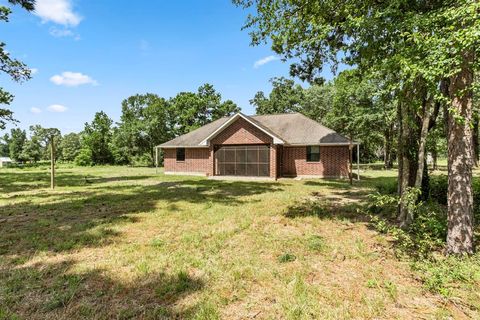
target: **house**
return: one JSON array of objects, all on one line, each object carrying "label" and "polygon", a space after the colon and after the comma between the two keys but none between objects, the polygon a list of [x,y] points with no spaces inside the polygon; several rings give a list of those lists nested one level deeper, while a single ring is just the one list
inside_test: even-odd
[{"label": "house", "polygon": [[12,159],[8,157],[0,157],[0,167],[5,167],[13,163]]},{"label": "house", "polygon": [[193,131],[157,146],[156,151],[163,148],[164,156],[164,170],[166,174],[190,174],[210,176],[232,176],[267,177],[275,179],[281,177],[348,177],[349,171],[350,151],[349,147],[354,145],[348,139],[315,121],[299,113],[247,116],[240,112],[232,116],[221,118]]}]

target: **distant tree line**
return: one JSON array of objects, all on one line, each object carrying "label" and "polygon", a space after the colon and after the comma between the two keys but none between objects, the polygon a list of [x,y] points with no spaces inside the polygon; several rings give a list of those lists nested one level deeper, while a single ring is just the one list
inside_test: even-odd
[{"label": "distant tree line", "polygon": [[[268,96],[262,91],[257,92],[250,102],[256,109],[256,114],[272,114],[279,113],[300,112],[351,139],[361,143],[360,154],[362,162],[373,162],[383,160],[385,168],[390,169],[397,159],[399,127],[397,116],[397,100],[388,89],[387,84],[382,80],[372,75],[368,76],[363,75],[356,69],[351,69],[339,73],[335,78],[327,82],[320,81],[304,88],[293,80],[281,77],[271,79],[272,89]],[[439,109],[437,116],[437,125],[432,128],[430,133],[427,137],[426,152],[431,155],[433,169],[437,169],[437,161],[439,157],[446,157],[447,151],[446,130],[446,123],[443,109]],[[478,134],[473,137],[478,146]],[[473,131],[478,133],[478,127]],[[475,158],[478,159],[478,151]]]},{"label": "distant tree line", "polygon": [[[154,147],[175,137],[188,132],[219,118],[231,115],[240,110],[236,104],[230,100],[223,101],[220,94],[209,84],[204,84],[198,88],[197,92],[181,92],[168,100],[152,93],[134,95],[122,101],[122,114],[120,120],[117,124],[103,111],[97,112],[91,122],[85,124],[83,131],[79,133],[70,133],[63,136],[59,133],[55,135],[56,153],[56,160],[75,163],[83,166],[107,164],[153,165],[155,160]],[[24,130],[17,128],[11,129],[10,134],[5,134],[0,140],[0,155],[9,156],[14,160],[20,162],[36,162],[50,159],[50,144],[51,130],[37,125],[29,127],[29,134]]]}]

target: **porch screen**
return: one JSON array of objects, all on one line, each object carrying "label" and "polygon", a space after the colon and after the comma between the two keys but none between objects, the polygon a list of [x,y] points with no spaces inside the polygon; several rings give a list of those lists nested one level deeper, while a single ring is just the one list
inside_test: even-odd
[{"label": "porch screen", "polygon": [[270,151],[268,145],[242,145],[240,146],[222,146],[217,148],[215,152],[215,174],[218,175],[255,176],[270,176]]}]

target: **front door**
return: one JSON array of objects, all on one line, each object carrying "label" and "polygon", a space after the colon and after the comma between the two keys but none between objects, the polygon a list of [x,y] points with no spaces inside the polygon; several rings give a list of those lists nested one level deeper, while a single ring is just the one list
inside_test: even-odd
[{"label": "front door", "polygon": [[270,147],[267,145],[231,145],[227,146],[215,146],[215,174],[218,175],[266,177],[270,176]]}]

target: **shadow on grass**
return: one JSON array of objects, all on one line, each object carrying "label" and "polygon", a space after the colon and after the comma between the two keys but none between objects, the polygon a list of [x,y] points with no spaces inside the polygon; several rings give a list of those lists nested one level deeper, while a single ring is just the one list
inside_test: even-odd
[{"label": "shadow on grass", "polygon": [[348,220],[352,222],[366,222],[370,219],[365,215],[364,210],[367,201],[368,195],[379,190],[389,190],[396,187],[396,177],[362,177],[360,181],[354,181],[353,185],[349,184],[348,180],[311,180],[303,182],[305,185],[317,187],[321,190],[328,192],[312,192],[309,197],[298,201],[297,203],[291,206],[284,212],[284,216],[289,218],[316,217],[320,219],[337,219]]},{"label": "shadow on grass", "polygon": [[[92,178],[93,183],[72,191],[59,189],[54,191],[46,190],[33,194],[19,196],[5,205],[0,205],[0,254],[11,259],[29,255],[40,252],[59,252],[86,247],[96,247],[106,245],[120,236],[112,227],[119,224],[138,222],[140,218],[134,214],[151,212],[162,209],[175,213],[182,209],[182,204],[197,204],[199,214],[203,214],[202,208],[214,205],[234,206],[259,200],[246,197],[269,192],[282,191],[281,184],[268,182],[236,181],[229,182],[201,179],[194,179],[177,177],[176,180],[144,185],[140,184],[102,184],[94,182],[107,181],[102,178]],[[79,183],[80,176],[63,172],[64,181],[70,181],[74,186]],[[144,179],[144,176],[128,178],[108,178],[109,182],[124,180]],[[32,175],[17,177],[20,185],[25,177],[28,182]],[[149,175],[149,183],[155,183],[155,179]]]},{"label": "shadow on grass", "polygon": [[73,268],[75,261],[69,260],[51,264],[39,263],[29,266],[6,270],[0,268],[0,275],[2,286],[2,295],[0,295],[0,309],[5,319],[11,319],[17,316],[24,318],[49,319],[53,318],[74,319],[91,319],[95,318],[110,319],[131,319],[135,318],[162,319],[184,319],[193,315],[199,306],[189,303],[190,307],[179,308],[179,302],[187,300],[189,295],[203,289],[206,283],[200,278],[194,277],[183,271],[172,274],[153,272],[148,273],[127,283],[122,282],[109,276],[104,270],[94,269],[78,273],[74,272]]},{"label": "shadow on grass", "polygon": [[[22,171],[17,170],[15,171],[0,171],[0,193],[8,193],[50,188],[50,170]],[[149,178],[150,176],[143,175],[121,176],[103,178],[90,175],[74,174],[68,170],[63,169],[56,173],[55,180],[57,187],[69,186],[70,187],[87,186],[91,184],[114,182],[125,181],[140,180]]]}]

